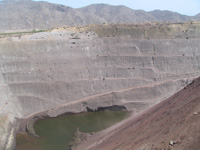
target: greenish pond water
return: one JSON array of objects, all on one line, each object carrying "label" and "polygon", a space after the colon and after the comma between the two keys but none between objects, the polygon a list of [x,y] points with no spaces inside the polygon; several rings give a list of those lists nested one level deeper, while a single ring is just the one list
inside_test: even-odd
[{"label": "greenish pond water", "polygon": [[104,111],[100,112],[92,112],[77,114],[67,115],[61,116],[54,118],[48,118],[37,121],[34,126],[36,133],[41,137],[37,138],[31,136],[26,133],[19,133],[16,138],[16,150],[69,150],[68,146],[73,137],[74,133],[78,127],[81,132],[88,133],[90,133],[100,131],[107,128],[116,123],[124,119],[128,116],[129,113],[125,111]]}]

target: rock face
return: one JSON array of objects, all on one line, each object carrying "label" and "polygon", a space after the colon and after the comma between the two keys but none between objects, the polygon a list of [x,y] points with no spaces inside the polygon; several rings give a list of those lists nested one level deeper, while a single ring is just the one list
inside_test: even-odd
[{"label": "rock face", "polygon": [[[103,26],[93,27],[57,29],[48,32],[29,35],[19,35],[2,37],[0,43],[0,120],[0,130],[1,134],[6,136],[0,136],[1,150],[10,149],[5,147],[13,146],[15,132],[25,130],[26,123],[23,125],[19,119],[24,120],[42,113],[52,117],[68,112],[72,112],[76,113],[89,110],[96,110],[101,107],[118,106],[123,106],[128,110],[132,110],[136,113],[140,112],[158,103],[167,98],[190,83],[193,79],[200,75],[200,63],[199,22],[194,23],[182,24],[179,29],[175,24],[166,25],[166,30],[160,30],[163,28],[157,28],[157,25],[140,26],[129,26],[117,25],[117,31],[115,26]],[[166,32],[168,26],[171,29],[177,29],[176,32]],[[111,37],[107,37],[110,31],[113,31]],[[157,33],[157,38],[150,36]],[[148,26],[152,26],[151,30],[147,30]],[[109,32],[104,34],[104,29]],[[144,30],[146,37],[143,34]]]}]

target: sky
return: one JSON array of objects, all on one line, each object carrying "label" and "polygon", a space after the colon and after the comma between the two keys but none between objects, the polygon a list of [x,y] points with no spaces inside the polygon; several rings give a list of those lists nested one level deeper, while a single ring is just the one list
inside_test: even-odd
[{"label": "sky", "polygon": [[[186,15],[192,16],[197,14],[200,13],[200,0],[43,0],[51,3],[55,3],[64,5],[69,6],[74,8],[78,8],[86,6],[91,4],[102,3],[114,5],[124,5],[133,9],[142,9],[146,11],[151,11],[157,9],[164,10],[168,10],[180,13]],[[36,1],[41,1],[39,0],[33,0]]]}]

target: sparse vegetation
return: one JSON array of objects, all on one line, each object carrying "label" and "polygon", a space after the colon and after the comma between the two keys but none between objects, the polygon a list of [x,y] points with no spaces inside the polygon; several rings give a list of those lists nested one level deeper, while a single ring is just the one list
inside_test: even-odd
[{"label": "sparse vegetation", "polygon": [[50,29],[44,30],[36,30],[34,29],[31,31],[17,32],[1,33],[0,34],[1,35],[8,35],[21,34],[26,34],[33,33],[46,32],[50,31]]}]

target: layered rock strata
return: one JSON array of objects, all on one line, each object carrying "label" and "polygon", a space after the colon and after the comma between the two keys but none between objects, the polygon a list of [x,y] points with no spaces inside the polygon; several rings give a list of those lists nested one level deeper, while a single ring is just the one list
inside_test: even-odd
[{"label": "layered rock strata", "polygon": [[[1,150],[8,149],[12,149],[15,141],[14,137],[17,131],[24,131],[29,118],[42,114],[47,116],[54,117],[66,113],[77,113],[89,110],[97,110],[98,108],[114,106],[123,106],[128,110],[138,113],[158,103],[167,98],[187,85],[195,78],[200,75],[200,58],[199,25],[195,28],[188,26],[183,26],[181,31],[176,32],[183,36],[176,37],[172,37],[159,30],[161,36],[151,38],[143,36],[138,32],[128,32],[131,30],[128,26],[122,30],[123,32],[115,30],[116,34],[109,37],[103,33],[100,35],[96,29],[87,27],[80,32],[70,29],[59,29],[48,32],[22,36],[18,35],[1,38],[0,45],[0,133],[4,136],[0,136]],[[182,30],[187,31],[187,35],[183,34]],[[141,35],[140,38],[136,36]]]}]

